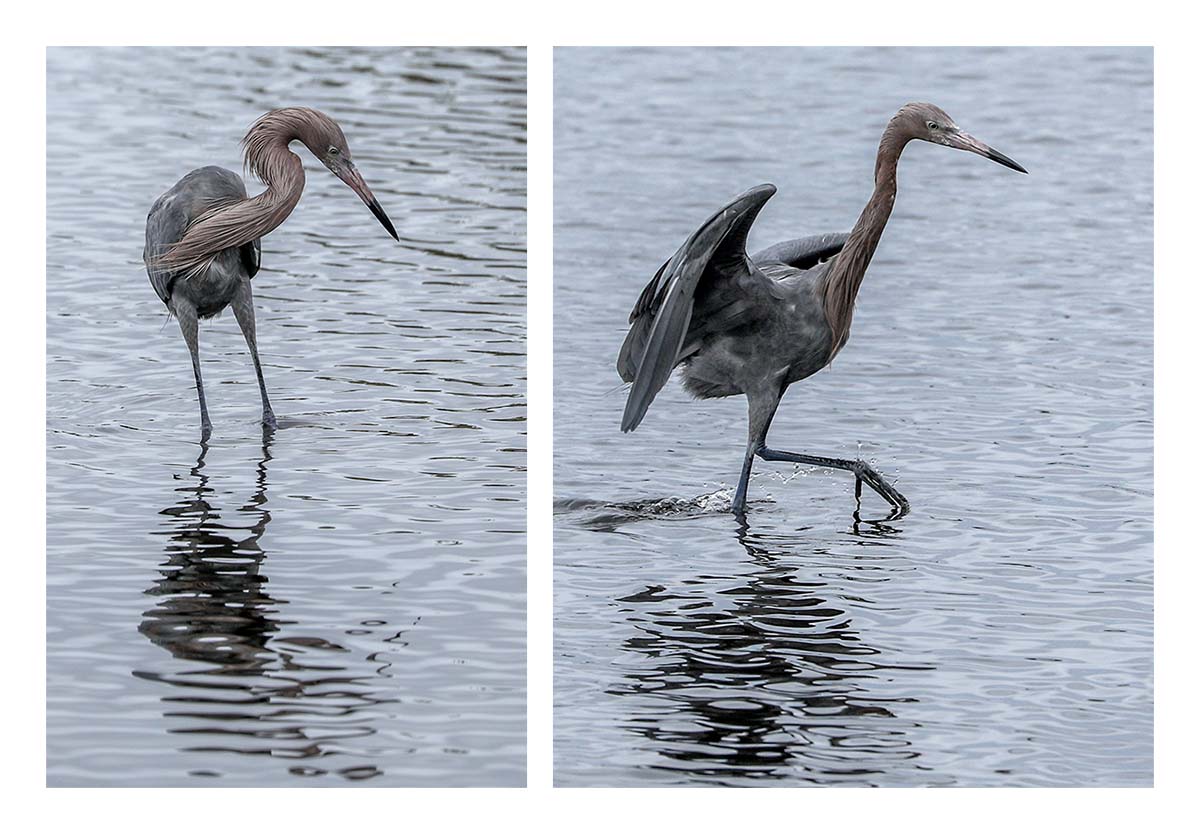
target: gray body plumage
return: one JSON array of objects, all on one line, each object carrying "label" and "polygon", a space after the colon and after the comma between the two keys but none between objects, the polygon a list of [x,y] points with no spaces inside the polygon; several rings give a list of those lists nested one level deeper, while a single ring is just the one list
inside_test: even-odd
[{"label": "gray body plumage", "polygon": [[143,256],[151,284],[159,298],[174,313],[173,303],[188,302],[195,308],[197,316],[202,319],[215,316],[233,301],[241,282],[251,280],[260,269],[261,241],[257,239],[238,247],[223,250],[215,254],[208,268],[189,277],[184,270],[159,267],[157,261],[171,246],[181,240],[189,226],[211,209],[248,199],[243,180],[236,174],[215,165],[193,170],[156,200],[147,216],[146,239]]},{"label": "gray body plumage", "polygon": [[[693,395],[704,398],[782,393],[783,388],[820,370],[830,359],[832,338],[819,291],[820,280],[846,242],[847,234],[830,234],[807,237],[776,244],[750,258],[745,252],[745,236],[759,211],[777,189],[767,183],[742,194],[706,222],[648,284],[630,319],[631,325],[617,363],[622,380],[634,383],[622,427],[626,432],[635,428],[674,367],[681,366],[683,386]],[[672,357],[669,347],[681,337],[682,341]],[[646,375],[640,373],[643,362],[652,363]]]},{"label": "gray body plumage", "polygon": [[756,261],[755,266],[767,281],[773,281],[776,305],[731,330],[709,334],[690,356],[683,360],[682,378],[685,389],[699,398],[724,397],[747,393],[765,387],[775,389],[808,377],[828,364],[832,334],[820,310],[816,276],[781,263]]}]

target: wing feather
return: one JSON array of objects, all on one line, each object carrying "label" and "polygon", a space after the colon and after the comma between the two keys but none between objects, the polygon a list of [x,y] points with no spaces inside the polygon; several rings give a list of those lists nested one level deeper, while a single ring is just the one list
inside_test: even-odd
[{"label": "wing feather", "polygon": [[838,254],[843,248],[849,235],[841,233],[830,233],[821,235],[814,235],[778,243],[753,255],[752,260],[757,264],[772,262],[780,262],[797,269],[807,270]]},{"label": "wing feather", "polygon": [[618,358],[618,371],[624,380],[632,383],[622,421],[622,431],[634,430],[682,357],[685,346],[707,330],[709,319],[726,322],[743,319],[754,305],[745,303],[749,295],[771,293],[770,282],[754,265],[745,252],[746,237],[758,213],[777,189],[768,183],[742,193],[698,228],[643,290],[630,318],[631,325]]}]

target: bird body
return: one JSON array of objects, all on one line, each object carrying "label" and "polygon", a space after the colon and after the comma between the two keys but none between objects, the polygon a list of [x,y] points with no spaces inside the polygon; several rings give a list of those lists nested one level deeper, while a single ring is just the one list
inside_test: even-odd
[{"label": "bird body", "polygon": [[682,360],[682,381],[685,389],[698,398],[724,397],[775,389],[808,377],[828,364],[831,342],[831,331],[821,309],[819,285],[819,269],[799,270],[782,263],[754,261],[755,265],[767,280],[774,282],[773,293],[776,302],[751,320],[734,328],[707,335],[690,356]]},{"label": "bird body", "polygon": [[214,316],[230,304],[240,283],[252,279],[259,269],[261,245],[258,238],[240,246],[216,251],[207,269],[187,277],[182,270],[153,269],[153,253],[166,251],[183,238],[189,226],[214,207],[248,199],[245,187],[238,174],[216,166],[208,166],[190,172],[154,202],[147,219],[146,245],[143,255],[148,262],[151,283],[159,298],[171,309],[173,297],[176,304],[185,301],[195,307],[198,318],[205,319]]},{"label": "bird body", "polygon": [[286,108],[270,111],[255,122],[243,139],[246,167],[266,184],[266,191],[249,198],[241,177],[216,165],[193,170],[155,201],[147,217],[146,240],[143,256],[152,288],[178,321],[191,356],[201,416],[202,441],[211,433],[199,361],[197,321],[213,317],[231,306],[249,347],[261,391],[263,427],[274,430],[277,421],[270,404],[258,354],[251,281],[260,268],[261,238],[285,221],[299,201],[305,182],[302,159],[288,148],[291,141],[300,141],[337,176],[354,190],[393,238],[398,239],[395,229],[354,166],[343,131],[329,116],[309,108]]},{"label": "bird body", "polygon": [[632,383],[621,425],[623,432],[635,429],[675,367],[681,367],[684,388],[700,398],[746,395],[749,408],[749,437],[742,472],[732,506],[734,513],[743,513],[751,466],[755,457],[839,468],[855,472],[857,496],[864,481],[890,502],[898,515],[908,510],[907,500],[863,462],[777,451],[766,447],[766,434],[786,388],[828,366],[847,341],[858,290],[893,207],[897,194],[896,168],[904,146],[914,138],[971,151],[1023,172],[1019,165],[960,130],[943,110],[929,104],[908,104],[889,121],[879,144],[872,195],[850,234],[822,234],[780,243],[750,257],[745,248],[747,235],[760,210],[777,189],[763,184],[738,196],[699,227],[645,287],[630,317],[630,327],[616,364],[623,381]]}]

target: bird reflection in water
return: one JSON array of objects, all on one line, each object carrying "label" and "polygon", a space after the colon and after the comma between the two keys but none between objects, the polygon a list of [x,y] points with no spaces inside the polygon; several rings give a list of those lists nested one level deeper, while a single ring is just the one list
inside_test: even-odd
[{"label": "bird reflection in water", "polygon": [[[205,443],[185,485],[177,487],[178,500],[160,513],[168,517],[166,561],[158,567],[161,575],[146,593],[159,599],[153,609],[145,612],[138,631],[180,661],[169,672],[133,671],[134,676],[170,685],[174,692],[162,698],[172,733],[209,737],[223,741],[182,748],[187,753],[234,753],[296,760],[289,772],[299,777],[332,774],[356,781],[383,774],[373,763],[349,763],[364,757],[352,744],[376,733],[370,722],[380,714],[379,707],[394,700],[377,694],[378,677],[349,674],[347,667],[332,660],[349,650],[319,637],[280,636],[281,629],[295,624],[278,616],[285,602],[269,595],[263,565],[267,555],[260,544],[271,518],[267,496],[271,433],[265,432],[252,496],[224,519],[204,466],[209,447]],[[315,761],[338,755],[343,767],[316,766]],[[218,771],[204,770],[190,775],[219,776]],[[403,642],[401,633],[388,642]],[[386,662],[373,671],[382,675]]]},{"label": "bird reflection in water", "polygon": [[[738,576],[697,576],[673,591],[657,585],[617,601],[639,633],[624,643],[636,666],[610,694],[632,697],[628,729],[645,739],[659,758],[651,767],[676,773],[691,782],[733,784],[786,780],[826,784],[872,785],[884,773],[892,783],[903,769],[923,770],[905,730],[915,726],[895,715],[894,705],[912,699],[872,695],[871,683],[901,667],[883,665],[880,652],[866,644],[851,624],[850,615],[831,600],[824,584],[779,561],[790,545],[753,536],[743,523],[737,539],[750,557],[751,570]],[[867,535],[889,535],[886,527],[873,526]]]}]

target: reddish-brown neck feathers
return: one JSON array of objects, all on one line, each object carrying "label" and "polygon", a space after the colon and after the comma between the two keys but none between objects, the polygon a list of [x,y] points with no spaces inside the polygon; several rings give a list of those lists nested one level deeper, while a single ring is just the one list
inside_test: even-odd
[{"label": "reddish-brown neck feathers", "polygon": [[256,121],[242,141],[246,169],[267,185],[267,190],[253,197],[211,209],[193,221],[182,238],[157,260],[160,268],[183,272],[189,276],[204,270],[219,252],[259,239],[278,227],[291,213],[300,199],[305,182],[302,161],[287,148],[291,141],[300,140],[320,159],[331,144],[345,150],[345,139],[338,125],[326,115],[310,108],[286,108],[268,112]]},{"label": "reddish-brown neck feathers", "polygon": [[849,236],[843,249],[825,273],[821,287],[825,315],[832,332],[832,340],[829,361],[840,351],[848,337],[855,300],[864,276],[892,210],[896,194],[896,172],[898,160],[905,145],[916,136],[914,105],[906,105],[888,124],[881,137],[875,168],[875,189]]}]

